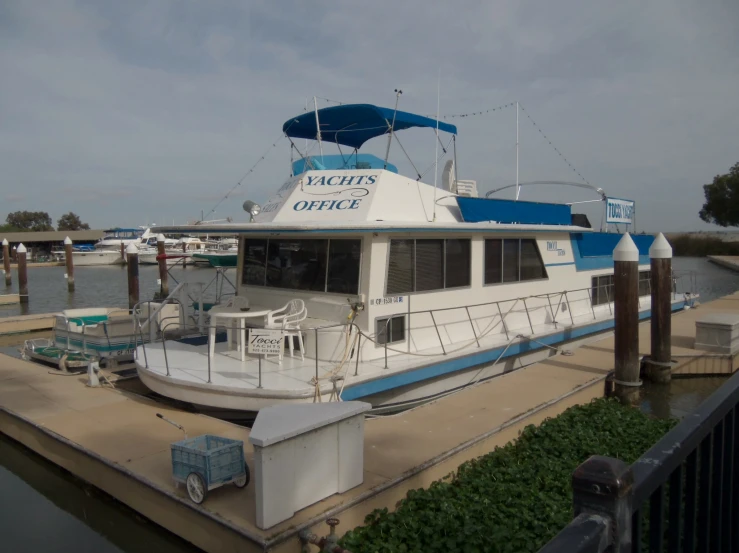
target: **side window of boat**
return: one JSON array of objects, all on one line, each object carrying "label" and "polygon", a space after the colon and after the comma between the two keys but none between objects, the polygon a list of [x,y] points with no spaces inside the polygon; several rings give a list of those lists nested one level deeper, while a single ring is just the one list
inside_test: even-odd
[{"label": "side window of boat", "polygon": [[244,261],[242,283],[248,285],[253,285],[264,286],[266,272],[265,267],[266,261],[267,239],[246,239],[244,249]]},{"label": "side window of boat", "polygon": [[639,296],[645,296],[651,294],[651,269],[646,271],[640,271],[639,274],[638,292]]},{"label": "side window of boat", "polygon": [[380,318],[376,319],[376,337],[375,342],[380,345],[405,341],[405,315],[401,315],[390,318]]},{"label": "side window of boat", "polygon": [[485,253],[484,284],[495,284],[544,279],[549,278],[535,239],[520,239],[485,239]]},{"label": "side window of boat", "polygon": [[388,295],[437,290],[459,287],[469,286],[471,281],[471,248],[469,239],[395,239],[390,241],[386,291]]}]

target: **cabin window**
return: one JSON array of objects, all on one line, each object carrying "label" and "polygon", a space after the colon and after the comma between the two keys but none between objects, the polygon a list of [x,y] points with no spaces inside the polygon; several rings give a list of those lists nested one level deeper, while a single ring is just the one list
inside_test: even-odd
[{"label": "cabin window", "polygon": [[470,239],[403,239],[390,241],[390,251],[388,263],[387,291],[388,295],[445,289],[470,285]]},{"label": "cabin window", "polygon": [[485,284],[509,283],[513,282],[546,279],[547,273],[535,239],[485,239]]},{"label": "cabin window", "polygon": [[470,247],[471,242],[467,239],[449,239],[445,241],[445,287],[448,288],[469,286],[471,281],[471,273],[470,262],[471,258]]},{"label": "cabin window", "polygon": [[381,345],[405,341],[405,315],[388,318],[380,318],[376,319],[376,343]]},{"label": "cabin window", "polygon": [[345,239],[244,239],[244,267],[242,280],[243,284],[288,289],[324,292],[357,294],[359,287],[359,272],[361,253],[361,241]]},{"label": "cabin window", "polygon": [[331,293],[352,294],[357,294],[359,281],[361,250],[361,240],[329,240],[329,261],[326,291]]},{"label": "cabin window", "polygon": [[[592,277],[592,305],[598,305],[605,304],[614,301],[614,275],[602,275]],[[639,296],[646,296],[651,294],[651,270],[640,271],[638,277],[638,292]]]},{"label": "cabin window", "polygon": [[267,239],[246,239],[244,249],[244,260],[242,282],[247,285],[255,285],[264,286],[266,272],[265,267],[266,263]]}]

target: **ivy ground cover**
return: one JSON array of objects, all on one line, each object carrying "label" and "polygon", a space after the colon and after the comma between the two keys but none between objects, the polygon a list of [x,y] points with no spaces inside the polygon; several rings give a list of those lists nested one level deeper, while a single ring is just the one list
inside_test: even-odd
[{"label": "ivy ground cover", "polygon": [[517,440],[460,466],[457,473],[434,483],[427,489],[411,490],[394,511],[376,510],[365,519],[365,525],[348,532],[341,540],[341,545],[355,553],[392,553],[421,552],[513,553],[536,552],[572,519],[571,475],[576,467],[592,455],[604,455],[621,459],[630,464],[664,435],[677,421],[655,419],[632,407],[626,407],[611,399],[598,399],[586,405],[572,407],[557,417],[545,420],[538,428],[532,425],[525,428]]}]

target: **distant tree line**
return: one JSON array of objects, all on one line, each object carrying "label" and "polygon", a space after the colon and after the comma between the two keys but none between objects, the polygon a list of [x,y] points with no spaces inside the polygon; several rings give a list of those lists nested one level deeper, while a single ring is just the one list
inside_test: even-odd
[{"label": "distant tree line", "polygon": [[[0,226],[0,232],[27,232],[50,231],[55,230],[50,216],[47,212],[37,211],[16,211],[7,215],[6,220],[6,224]],[[57,221],[57,230],[64,231],[89,230],[90,228],[88,224],[82,222],[79,216],[72,212],[70,212],[61,216]]]}]

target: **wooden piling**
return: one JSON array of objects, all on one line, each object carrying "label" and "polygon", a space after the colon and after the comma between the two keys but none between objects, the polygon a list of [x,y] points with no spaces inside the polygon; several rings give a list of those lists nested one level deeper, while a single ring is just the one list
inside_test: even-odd
[{"label": "wooden piling", "polygon": [[651,266],[651,354],[645,365],[645,375],[649,380],[660,383],[668,383],[671,379],[671,308],[672,286],[672,248],[661,232],[655,239],[649,251]]},{"label": "wooden piling", "polygon": [[120,245],[120,249],[121,257],[125,264],[126,257],[125,253],[126,249],[126,247],[124,243],[122,242]]},{"label": "wooden piling", "polygon": [[640,369],[638,328],[639,318],[638,293],[638,271],[639,251],[630,236],[627,232],[619,242],[613,253],[614,263],[614,305],[615,327],[615,394],[624,403],[634,403],[638,396],[640,383],[639,378]]},{"label": "wooden piling", "polygon": [[74,267],[73,256],[72,240],[67,236],[64,241],[65,253],[65,259],[67,274],[67,282],[68,292],[71,293],[75,291]]},{"label": "wooden piling", "polygon": [[27,264],[27,249],[22,243],[18,245],[16,250],[19,290],[20,302],[24,304],[29,302],[28,293]]},{"label": "wooden piling", "polygon": [[10,254],[9,243],[7,239],[3,239],[2,244],[3,258],[3,262],[5,277],[5,283],[6,287],[10,287],[12,282],[11,272],[10,267],[10,260],[11,262]]},{"label": "wooden piling", "polygon": [[158,260],[160,284],[160,297],[163,299],[170,295],[169,294],[167,264],[167,260],[161,257],[165,255],[165,239],[164,235],[160,234],[157,237],[157,244]]},{"label": "wooden piling", "polygon": [[129,309],[133,310],[134,306],[139,302],[139,275],[138,252],[138,248],[132,243],[128,245],[125,251],[127,260],[128,286],[128,291]]}]

